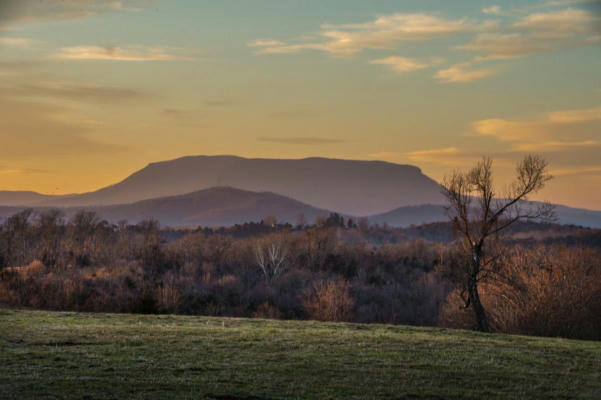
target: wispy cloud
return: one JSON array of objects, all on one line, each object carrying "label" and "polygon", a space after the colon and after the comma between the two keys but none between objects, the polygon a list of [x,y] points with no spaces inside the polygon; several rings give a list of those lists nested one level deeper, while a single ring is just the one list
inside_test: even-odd
[{"label": "wispy cloud", "polygon": [[281,46],[285,45],[285,43],[277,40],[267,39],[258,39],[247,43],[248,46],[253,47],[268,47]]},{"label": "wispy cloud", "polygon": [[532,54],[560,50],[565,48],[588,45],[594,43],[598,32],[595,26],[601,19],[592,15],[589,11],[578,9],[565,9],[531,13],[510,25],[502,27],[495,32],[479,33],[470,43],[455,48],[461,50],[477,52],[482,54],[481,59],[504,59],[520,57]]},{"label": "wispy cloud", "polygon": [[548,118],[551,122],[562,123],[579,123],[595,121],[601,121],[601,107],[597,107],[593,108],[583,109],[556,111],[548,113]]},{"label": "wispy cloud", "polygon": [[395,56],[370,61],[370,64],[383,65],[387,66],[394,71],[400,74],[424,69],[430,67],[430,64],[424,63],[412,58],[408,58]]},{"label": "wispy cloud", "polygon": [[[546,113],[536,118],[520,120],[512,120],[496,118],[487,119],[476,121],[472,124],[473,128],[473,134],[481,136],[488,136],[493,137],[502,141],[511,142],[533,143],[533,145],[544,145],[544,143],[553,143],[557,144],[558,140],[549,140],[561,135],[569,134],[574,135],[572,125],[576,124],[596,126],[601,122],[601,107],[594,107],[594,108],[567,110],[559,110]],[[589,140],[571,142],[581,144],[591,144],[593,143]]]},{"label": "wispy cloud", "polygon": [[480,157],[482,153],[471,150],[465,150],[454,147],[447,147],[443,148],[422,150],[418,150],[404,153],[404,156],[413,162],[422,163],[432,163],[442,165],[454,165],[471,162],[475,157]]},{"label": "wispy cloud", "polygon": [[373,153],[368,154],[369,158],[381,160],[390,159],[397,159],[403,156],[403,153],[397,152],[385,151]]},{"label": "wispy cloud", "polygon": [[126,61],[134,61],[138,62],[145,61],[160,61],[177,60],[183,58],[172,54],[169,54],[165,48],[157,47],[130,47],[126,48],[117,46],[77,46],[61,48],[61,51],[51,56],[56,59],[79,60],[103,60]]},{"label": "wispy cloud", "polygon": [[571,168],[554,169],[549,172],[556,177],[579,176],[594,176],[601,175],[601,166],[591,166],[593,167]]},{"label": "wispy cloud", "polygon": [[0,37],[0,46],[4,46],[19,47],[24,48],[29,47],[35,42],[34,40],[29,38],[15,37]]},{"label": "wispy cloud", "polygon": [[84,18],[110,12],[137,11],[153,2],[153,0],[121,0],[121,1],[109,0],[5,0],[0,1],[0,25],[19,23],[30,23],[54,21],[68,20]]},{"label": "wispy cloud", "polygon": [[516,151],[531,152],[556,152],[568,150],[586,149],[597,148],[601,151],[601,142],[590,140],[586,141],[570,142],[552,141],[548,142],[528,143],[519,143],[513,146]]},{"label": "wispy cloud", "polygon": [[265,54],[276,54],[295,53],[305,50],[315,50],[325,52],[334,56],[345,57],[351,56],[365,49],[390,49],[405,41],[421,41],[434,39],[477,29],[471,21],[465,18],[461,19],[445,19],[433,14],[421,13],[397,13],[381,16],[370,22],[355,24],[331,25],[323,25],[318,34],[323,40],[297,43],[285,43],[279,40],[259,40],[249,43],[253,47],[259,47],[258,53]]},{"label": "wispy cloud", "polygon": [[30,168],[14,168],[4,167],[0,166],[0,175],[33,175],[46,174],[49,172],[46,170]]},{"label": "wispy cloud", "polygon": [[41,81],[42,82],[31,82],[8,84],[0,87],[4,91],[16,97],[41,98],[57,98],[81,101],[104,102],[117,102],[143,98],[148,96],[147,93],[136,89],[113,86],[105,86],[67,82],[63,82]]},{"label": "wispy cloud", "polygon": [[592,15],[587,11],[579,9],[574,9],[570,8],[564,10],[536,13],[532,13],[514,24],[514,28],[517,28],[542,32],[559,32],[563,33],[570,32],[585,32],[590,29],[589,24],[598,19]]},{"label": "wispy cloud", "polygon": [[305,137],[260,137],[258,141],[266,142],[286,144],[314,145],[336,144],[345,142],[345,140],[336,138]]},{"label": "wispy cloud", "polygon": [[499,71],[492,68],[472,68],[471,63],[462,63],[453,65],[448,68],[440,70],[434,76],[440,83],[466,83],[483,79],[495,75]]},{"label": "wispy cloud", "polygon": [[484,14],[491,15],[502,15],[501,8],[501,7],[497,5],[493,5],[493,6],[486,7],[482,9],[482,11]]}]

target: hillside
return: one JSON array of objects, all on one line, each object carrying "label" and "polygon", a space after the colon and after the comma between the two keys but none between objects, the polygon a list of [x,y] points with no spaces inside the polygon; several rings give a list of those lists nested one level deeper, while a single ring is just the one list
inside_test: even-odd
[{"label": "hillside", "polygon": [[46,195],[31,191],[8,191],[0,190],[0,206],[24,206],[33,205],[49,201],[63,199],[67,198],[69,196],[51,195]]},{"label": "hillside", "polygon": [[[448,220],[444,211],[444,206],[427,204],[425,205],[400,207],[385,213],[371,216],[368,218],[371,224],[387,224],[394,227],[404,227]],[[567,225],[575,225],[593,228],[601,228],[601,211],[590,210],[573,208],[560,205],[555,205],[555,211],[557,218],[557,223]]]},{"label": "hillside", "polygon": [[331,210],[351,215],[369,215],[388,211],[399,206],[442,202],[439,185],[420,171],[417,167],[378,161],[359,161],[319,158],[293,159],[250,159],[232,156],[194,156],[151,164],[116,184],[93,192],[45,202],[47,206],[93,206],[130,203],[146,199],[184,194],[217,186],[227,186],[245,190],[262,192],[266,191],[289,197],[318,208]]},{"label": "hillside", "polygon": [[[96,212],[100,218],[112,223],[116,223],[122,220],[127,220],[131,225],[146,219],[152,218],[158,220],[161,224],[171,226],[228,226],[250,222],[259,222],[266,216],[275,216],[279,222],[286,222],[294,224],[299,214],[303,214],[308,222],[313,223],[318,216],[328,215],[330,211],[318,209],[286,197],[266,192],[253,192],[225,187],[218,187],[177,196],[172,196],[140,201],[135,203],[96,207],[70,207],[62,209],[66,218],[70,218],[78,211],[82,209]],[[0,206],[0,221],[24,209],[26,207],[6,207]],[[49,209],[49,207],[34,207],[34,210],[39,212]]]},{"label": "hillside", "polygon": [[[101,207],[93,207],[88,209],[96,211],[100,217],[110,222],[117,222],[124,219],[131,223],[136,223],[145,219],[152,218],[159,220],[163,225],[178,226],[194,225],[213,226],[228,226],[252,221],[259,222],[266,216],[275,216],[279,222],[295,223],[297,216],[301,213],[305,215],[307,221],[314,221],[318,216],[328,215],[328,211],[318,209],[286,197],[266,192],[253,192],[225,187],[218,187],[177,196],[164,197],[127,204]],[[76,209],[70,208],[68,213],[73,213]]]},{"label": "hillside", "polygon": [[395,326],[174,316],[122,315],[0,310],[0,391],[3,399],[63,398],[70,399],[126,398],[262,399],[385,399],[392,398],[431,399],[598,399],[601,392],[601,343],[530,337],[480,334],[475,332]]}]

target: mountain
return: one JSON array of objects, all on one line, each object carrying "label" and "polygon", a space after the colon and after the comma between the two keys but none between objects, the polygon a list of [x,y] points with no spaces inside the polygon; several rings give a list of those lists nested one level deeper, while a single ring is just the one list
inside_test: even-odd
[{"label": "mountain", "polygon": [[31,191],[0,191],[0,206],[24,206],[37,204],[54,200],[62,199],[69,196],[51,195],[46,195]]},{"label": "mountain", "polygon": [[219,186],[227,186],[250,191],[276,193],[316,207],[351,215],[367,215],[385,212],[396,207],[428,203],[443,204],[438,183],[423,174],[418,167],[378,161],[360,161],[320,158],[290,159],[250,159],[232,156],[193,156],[151,164],[120,182],[97,191],[39,203],[49,206],[95,206],[130,203],[159,197],[179,195]]},{"label": "mountain", "polygon": [[[71,207],[62,209],[67,219],[71,218],[76,212],[82,209],[96,212],[100,218],[113,223],[125,220],[133,224],[149,218],[157,219],[161,224],[171,226],[229,226],[253,221],[258,223],[266,216],[274,216],[280,222],[295,223],[298,216],[302,213],[308,223],[313,223],[318,216],[328,216],[329,211],[316,208],[289,198],[268,192],[252,192],[226,187],[217,187],[177,196],[172,196],[146,200],[128,204],[94,207]],[[6,207],[0,206],[0,221],[22,210],[27,207]],[[35,211],[44,211],[50,207],[34,207]]]},{"label": "mountain", "polygon": [[388,212],[370,216],[368,218],[369,224],[387,224],[394,227],[407,227],[411,225],[418,225],[428,223],[438,222],[447,220],[444,211],[444,206],[438,205],[427,204],[425,205],[409,206],[399,207]]},{"label": "mountain", "polygon": [[266,216],[274,216],[279,222],[288,222],[294,224],[298,215],[302,213],[308,221],[313,222],[318,216],[330,214],[325,210],[318,209],[289,198],[268,192],[253,192],[227,187],[217,187],[182,195],[165,197],[141,201],[129,204],[88,208],[97,212],[100,217],[110,222],[117,222],[126,218],[130,223],[135,223],[151,217],[159,220],[162,224],[172,226],[189,226],[193,225],[214,226],[229,226],[246,222],[259,222]]},{"label": "mountain", "polygon": [[[371,224],[386,224],[396,227],[406,227],[410,225],[418,225],[424,223],[430,223],[448,220],[444,212],[444,207],[440,205],[421,205],[417,206],[410,206],[400,207],[385,213],[371,216],[368,219]],[[557,218],[557,223],[567,225],[576,225],[593,228],[601,228],[601,211],[573,208],[556,204],[555,211]]]}]

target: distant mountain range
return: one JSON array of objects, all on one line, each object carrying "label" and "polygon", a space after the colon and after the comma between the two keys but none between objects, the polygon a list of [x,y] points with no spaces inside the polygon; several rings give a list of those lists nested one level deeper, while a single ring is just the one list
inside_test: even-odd
[{"label": "distant mountain range", "polygon": [[116,184],[93,192],[51,199],[37,204],[51,206],[95,206],[130,203],[147,199],[185,194],[204,189],[227,186],[250,191],[261,192],[266,191],[289,197],[318,208],[332,210],[351,215],[369,215],[385,212],[400,206],[424,204],[443,204],[439,185],[420,171],[417,167],[378,161],[359,161],[319,158],[310,158],[295,160],[273,159],[249,159],[231,156],[194,156],[151,164]]},{"label": "distant mountain range", "polygon": [[67,196],[46,195],[31,191],[0,191],[0,206],[14,206],[33,205],[37,205],[41,204],[62,198],[66,198]]},{"label": "distant mountain range", "polygon": [[[67,217],[82,208],[96,211],[101,217],[111,222],[127,219],[131,224],[152,216],[166,225],[197,225],[224,226],[251,221],[259,221],[267,215],[274,215],[279,221],[293,223],[301,212],[308,222],[313,222],[317,216],[335,212],[350,216],[368,216],[369,222],[397,226],[404,226],[445,220],[442,197],[439,184],[425,175],[417,167],[378,161],[359,161],[319,158],[310,158],[295,160],[273,159],[249,159],[232,156],[194,156],[150,164],[118,183],[93,192],[60,196],[26,192],[0,191],[0,219],[26,207],[40,209],[56,207],[64,208]],[[595,211],[558,206],[556,210],[561,223],[601,228],[601,211]]]},{"label": "distant mountain range", "polygon": [[[316,208],[287,197],[267,192],[253,192],[227,187],[216,187],[181,195],[157,198],[126,204],[104,206],[66,207],[62,208],[67,219],[82,209],[95,212],[103,219],[113,224],[126,219],[131,225],[150,218],[158,219],[162,224],[170,226],[228,226],[250,222],[260,222],[265,216],[274,216],[278,222],[294,224],[301,213],[308,221],[315,221],[316,217],[329,215],[329,211]],[[6,218],[28,207],[5,206],[0,208],[0,218]],[[33,207],[37,211],[43,211],[53,207]]]},{"label": "distant mountain range", "polygon": [[[444,206],[440,205],[420,205],[418,206],[410,206],[400,207],[391,211],[369,217],[370,223],[377,224],[387,224],[394,227],[406,227],[410,225],[418,225],[424,223],[430,223],[448,220],[445,214]],[[560,205],[555,205],[555,211],[558,223],[566,225],[576,225],[594,228],[601,228],[601,211],[597,211],[567,207]]]},{"label": "distant mountain range", "polygon": [[[260,222],[265,216],[274,216],[280,222],[295,223],[298,215],[302,213],[308,221],[314,221],[318,216],[328,215],[328,211],[316,208],[287,197],[268,192],[253,192],[227,187],[216,187],[183,195],[157,198],[128,204],[86,208],[96,212],[109,222],[117,222],[121,220],[127,220],[131,223],[136,223],[152,217],[158,220],[163,224],[173,226],[191,226],[195,225],[212,226],[227,226],[249,222]],[[71,207],[70,212],[75,211]]]}]

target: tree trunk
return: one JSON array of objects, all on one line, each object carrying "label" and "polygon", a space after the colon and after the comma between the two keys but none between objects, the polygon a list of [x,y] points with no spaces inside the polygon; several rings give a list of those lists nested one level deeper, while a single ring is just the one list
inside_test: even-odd
[{"label": "tree trunk", "polygon": [[477,330],[483,332],[489,332],[489,328],[485,310],[480,300],[478,289],[478,282],[477,278],[480,271],[481,255],[481,246],[477,245],[473,245],[473,259],[472,272],[468,287],[469,299],[474,311],[474,313],[477,325]]}]

